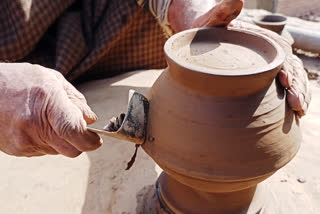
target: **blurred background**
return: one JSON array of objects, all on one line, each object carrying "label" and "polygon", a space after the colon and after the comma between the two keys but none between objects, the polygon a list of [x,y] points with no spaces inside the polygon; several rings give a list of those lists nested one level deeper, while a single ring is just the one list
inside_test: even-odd
[{"label": "blurred background", "polygon": [[288,16],[293,16],[301,18],[310,21],[315,21],[319,22],[320,20],[320,0],[266,0],[245,0],[245,8],[252,9],[263,9],[276,13],[281,13]]}]

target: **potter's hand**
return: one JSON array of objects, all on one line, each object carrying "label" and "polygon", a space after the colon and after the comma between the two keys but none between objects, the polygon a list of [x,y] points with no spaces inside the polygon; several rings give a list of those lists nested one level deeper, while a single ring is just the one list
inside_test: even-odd
[{"label": "potter's hand", "polygon": [[271,31],[269,31],[251,24],[246,23],[238,21],[235,21],[231,23],[232,26],[252,30],[265,35],[271,38],[275,41],[280,44],[285,51],[287,55],[285,62],[283,67],[279,73],[278,78],[280,82],[287,89],[287,99],[288,103],[292,110],[296,111],[299,117],[301,117],[305,115],[311,100],[311,92],[307,75],[302,62],[298,57],[293,54],[291,46],[287,40],[283,37]]},{"label": "potter's hand", "polygon": [[280,83],[286,88],[288,88],[287,93],[287,99],[288,103],[292,110],[296,111],[300,118],[306,114],[309,104],[311,100],[311,92],[307,75],[302,62],[297,56],[292,54],[287,57],[283,67],[278,76]]},{"label": "potter's hand", "polygon": [[79,92],[69,83],[64,78],[61,74],[53,70],[36,65],[24,63],[0,63],[0,150],[8,154],[18,156],[39,156],[47,154],[62,154],[69,157],[77,157],[81,152],[97,149],[101,144],[101,140],[99,136],[86,130],[86,125],[94,122],[98,119],[86,103],[84,96]]},{"label": "potter's hand", "polygon": [[168,21],[171,27],[175,32],[179,32],[186,29],[197,27],[202,27],[225,26],[229,24],[229,23],[239,15],[243,6],[243,0],[172,0],[168,13]]}]

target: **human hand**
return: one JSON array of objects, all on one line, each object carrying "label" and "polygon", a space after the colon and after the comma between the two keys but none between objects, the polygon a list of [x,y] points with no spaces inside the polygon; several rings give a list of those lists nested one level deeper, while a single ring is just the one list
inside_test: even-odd
[{"label": "human hand", "polygon": [[269,37],[279,44],[286,52],[286,59],[283,66],[278,75],[278,79],[282,86],[287,89],[287,100],[289,105],[292,110],[296,111],[299,117],[303,117],[306,113],[311,100],[311,90],[309,86],[309,82],[307,74],[305,70],[302,61],[298,57],[293,54],[291,45],[285,38],[273,32],[259,27],[251,24],[238,21],[234,21],[231,23],[232,27],[241,28],[254,31]]},{"label": "human hand", "polygon": [[172,0],[168,13],[168,21],[171,27],[175,32],[179,32],[190,28],[203,27],[226,26],[234,19],[239,15],[243,6],[243,0]]},{"label": "human hand", "polygon": [[102,140],[98,135],[87,130],[86,126],[96,121],[97,117],[87,104],[83,95],[78,91],[68,82],[64,78],[59,72],[36,65],[24,63],[0,63],[0,146],[0,150],[10,155],[19,156],[39,156],[47,154],[62,154],[69,157],[76,157],[84,151],[88,151],[96,149],[101,146]]},{"label": "human hand", "polygon": [[311,90],[309,86],[309,82],[308,78],[307,73],[304,68],[302,61],[295,55],[291,54],[292,55],[288,55],[283,66],[278,75],[279,82],[287,89],[287,100],[289,105],[292,110],[296,111],[299,117],[301,117],[305,115],[309,106],[311,99]]}]

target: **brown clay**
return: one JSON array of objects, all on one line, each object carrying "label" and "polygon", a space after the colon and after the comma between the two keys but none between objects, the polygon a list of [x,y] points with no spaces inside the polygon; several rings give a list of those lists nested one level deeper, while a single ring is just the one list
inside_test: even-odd
[{"label": "brown clay", "polygon": [[[204,28],[185,31],[175,35],[168,40],[164,48],[169,66],[162,74],[155,83],[148,94],[149,104],[149,115],[146,142],[141,146],[165,172],[160,176],[158,187],[162,205],[175,213],[238,213],[257,212],[263,205],[257,184],[267,178],[290,161],[298,151],[301,137],[299,129],[299,122],[294,113],[287,108],[284,89],[277,84],[275,78],[284,61],[285,55],[282,49],[274,42],[259,34],[244,30],[217,28]],[[164,213],[163,209],[159,209],[159,213]]]},{"label": "brown clay", "polygon": [[164,48],[169,66],[160,76],[149,91],[148,100],[142,95],[132,91],[128,111],[123,122],[118,130],[93,130],[95,132],[133,141],[141,146],[164,171],[157,181],[158,213],[191,214],[195,213],[240,214],[244,213],[255,214],[263,210],[263,186],[257,184],[266,179],[290,161],[299,149],[301,137],[298,118],[286,105],[285,90],[276,82],[276,76],[285,60],[285,53],[278,44],[264,36],[247,30],[230,28],[204,28],[185,31],[172,36],[166,43]]},{"label": "brown clay", "polygon": [[263,28],[265,28],[275,32],[279,34],[281,34],[287,22],[287,18],[285,16],[278,14],[272,14],[268,15],[263,15],[255,17],[253,20],[255,24]]}]

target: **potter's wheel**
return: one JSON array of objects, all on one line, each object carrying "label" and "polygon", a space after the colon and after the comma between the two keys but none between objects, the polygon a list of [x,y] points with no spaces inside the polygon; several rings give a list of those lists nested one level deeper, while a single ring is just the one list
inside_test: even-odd
[{"label": "potter's wheel", "polygon": [[285,57],[283,51],[279,50],[279,46],[277,45],[271,40],[257,33],[246,30],[231,28],[204,28],[202,29],[194,29],[176,34],[172,40],[165,45],[166,54],[171,58],[173,58],[189,69],[211,74],[220,75],[247,75],[264,72],[280,65]]}]

